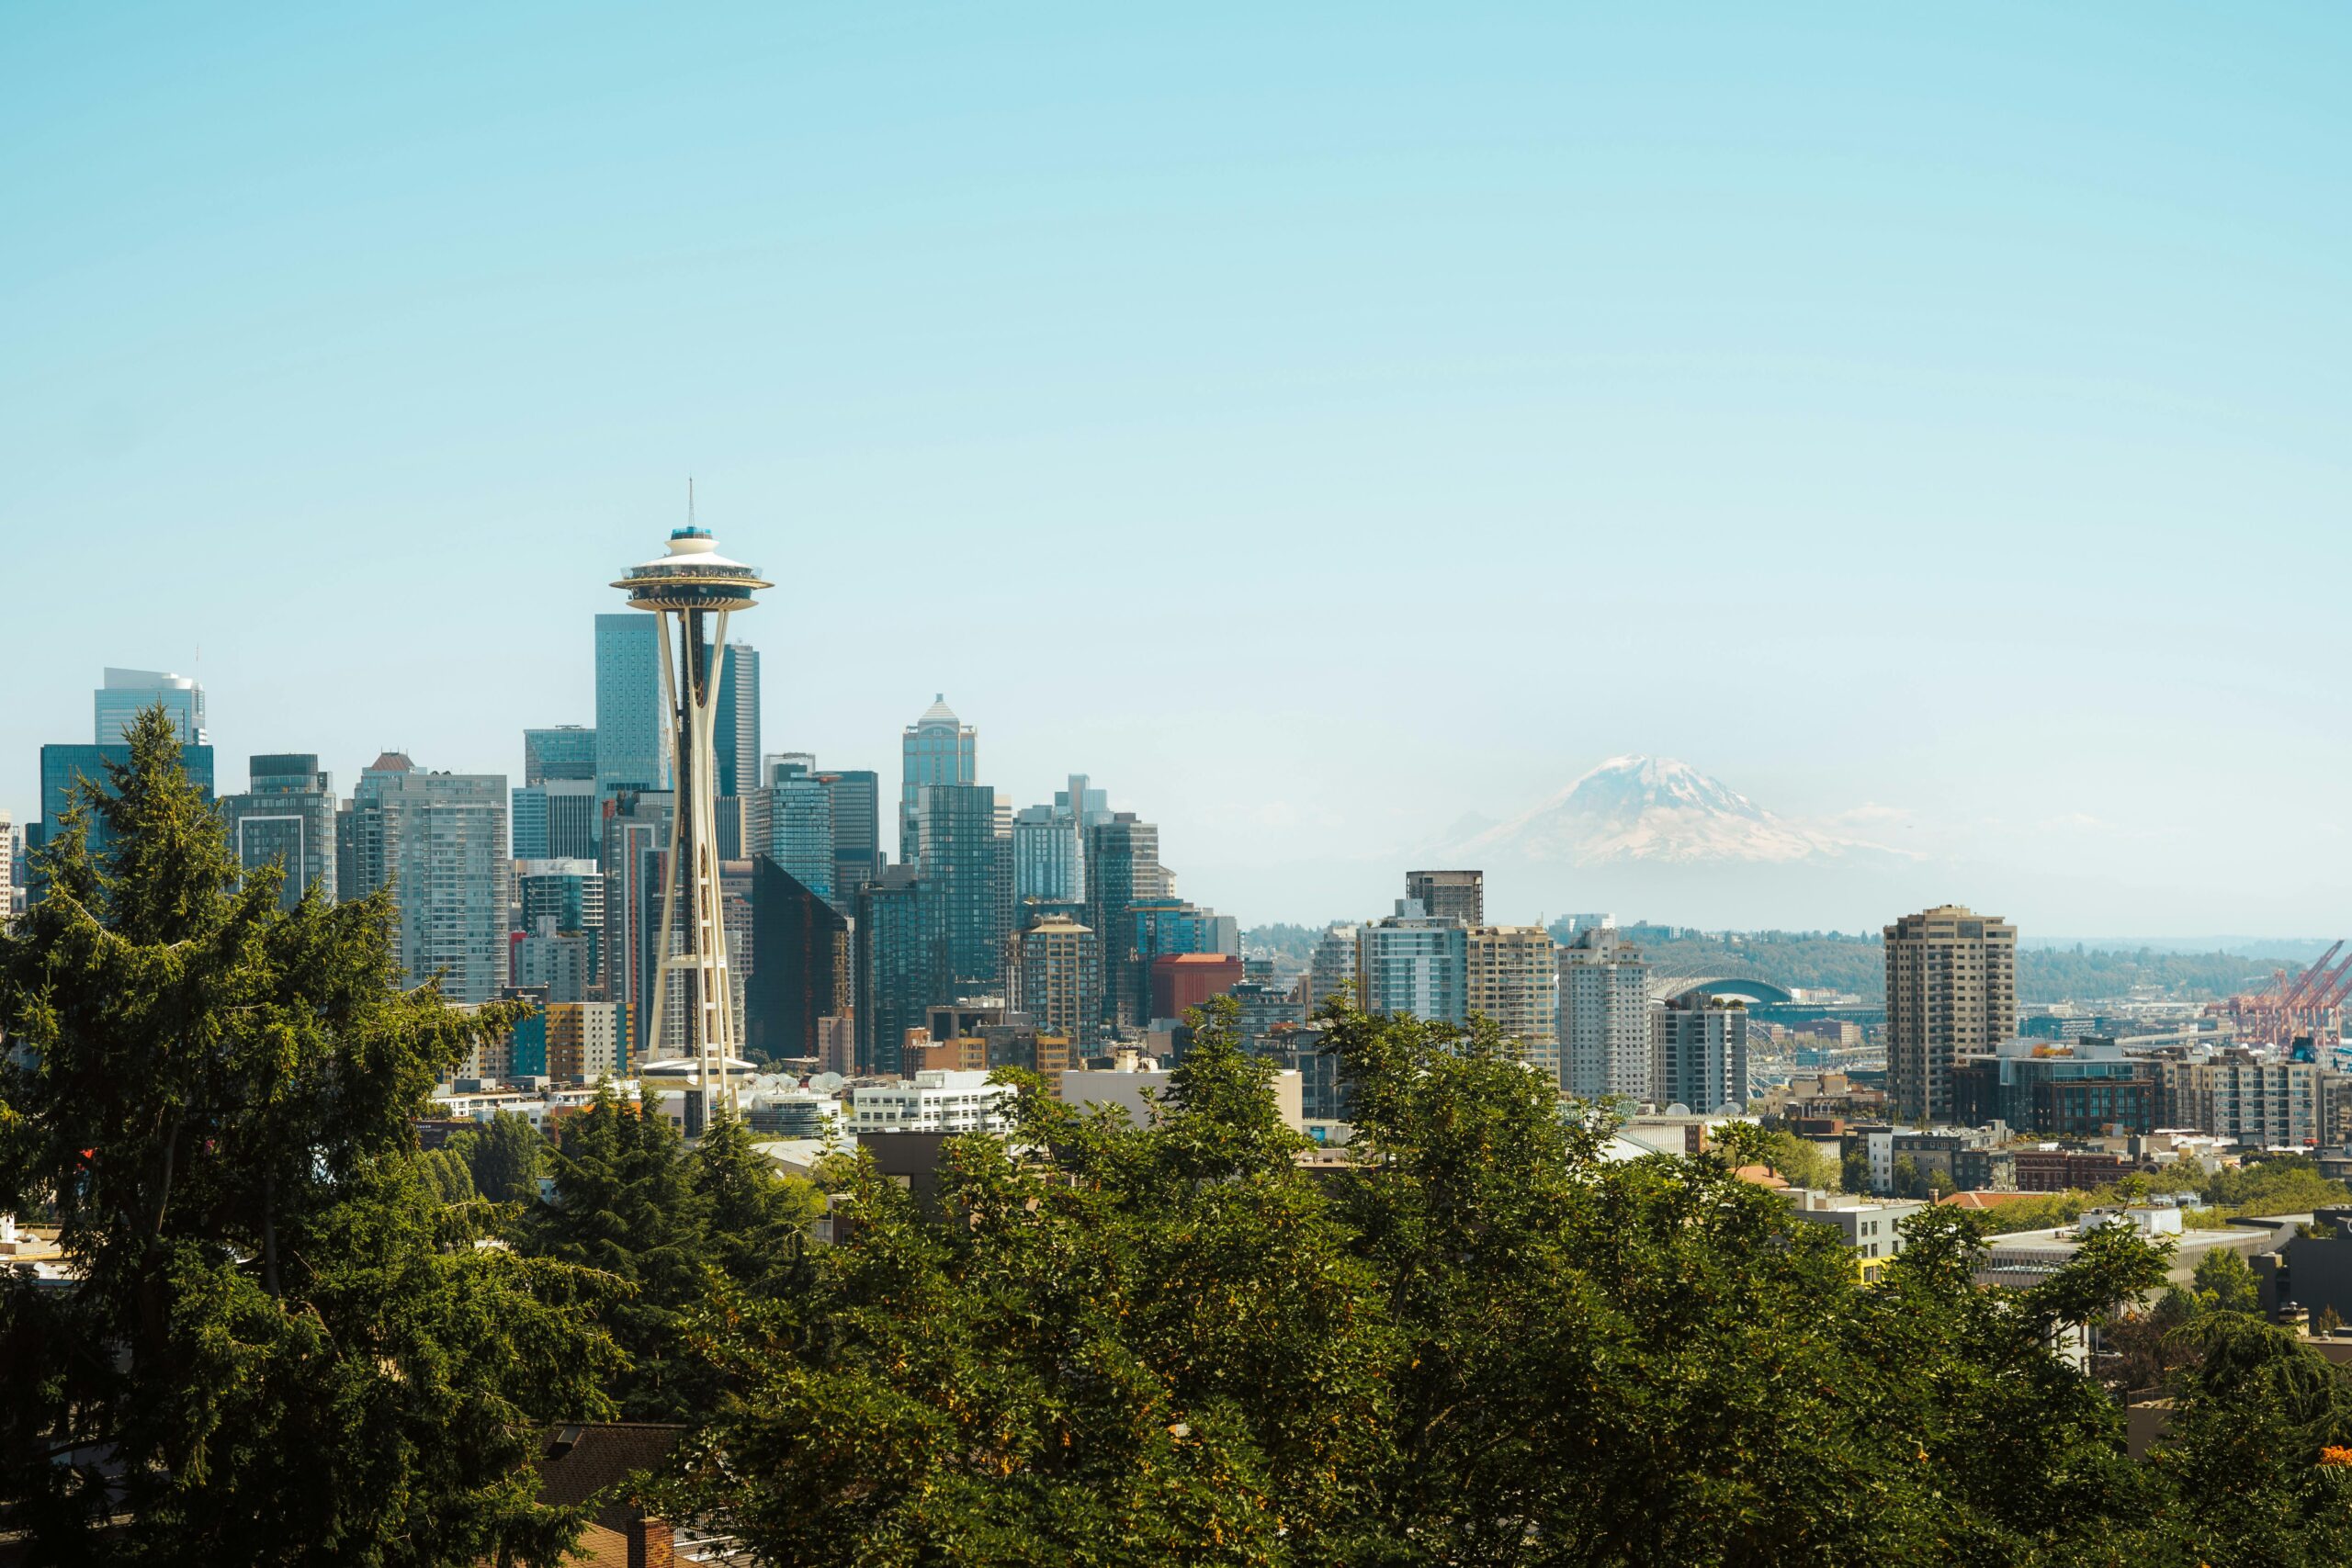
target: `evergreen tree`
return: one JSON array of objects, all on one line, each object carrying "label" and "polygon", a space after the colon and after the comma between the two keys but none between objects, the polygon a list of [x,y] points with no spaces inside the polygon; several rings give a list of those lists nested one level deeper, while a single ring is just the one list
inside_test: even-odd
[{"label": "evergreen tree", "polygon": [[[422,1564],[555,1561],[577,1520],[535,1502],[527,1435],[539,1421],[598,1416],[609,1347],[578,1319],[584,1277],[486,1247],[425,1189],[413,1130],[436,1078],[498,1015],[462,1018],[429,986],[402,991],[390,952],[385,897],[337,907],[313,894],[281,911],[276,869],[241,874],[218,820],[182,770],[176,737],[159,706],[139,716],[106,789],[84,784],[44,862],[51,892],[0,941],[0,1015],[16,1048],[0,1070],[0,1209],[51,1217],[77,1283],[53,1292],[12,1278],[0,1290],[0,1492],[36,1558],[64,1562]],[[107,829],[105,853],[91,851],[92,822]]]},{"label": "evergreen tree", "polygon": [[527,1119],[514,1112],[498,1112],[468,1141],[467,1151],[472,1188],[483,1197],[496,1203],[526,1203],[537,1201],[546,1141]]},{"label": "evergreen tree", "polygon": [[707,1366],[685,1357],[684,1313],[707,1294],[708,1201],[695,1190],[679,1134],[665,1118],[619,1099],[607,1085],[589,1107],[565,1120],[550,1156],[551,1195],[535,1207],[523,1227],[522,1246],[534,1256],[594,1270],[618,1288],[599,1312],[604,1325],[628,1359],[612,1392],[624,1415],[634,1419],[684,1420],[698,1415],[713,1388]]},{"label": "evergreen tree", "polygon": [[709,1260],[739,1284],[763,1291],[775,1287],[804,1255],[807,1229],[822,1211],[822,1196],[809,1182],[783,1177],[757,1149],[747,1123],[722,1112],[707,1128],[688,1157],[689,1184],[702,1205]]}]

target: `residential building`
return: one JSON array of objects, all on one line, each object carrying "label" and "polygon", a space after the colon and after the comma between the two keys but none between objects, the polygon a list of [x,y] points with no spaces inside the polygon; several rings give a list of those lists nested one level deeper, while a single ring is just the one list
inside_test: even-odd
[{"label": "residential building", "polygon": [[2112,1133],[2148,1134],[2162,1124],[2163,1083],[2157,1062],[2144,1055],[2128,1054],[2112,1041],[2081,1037],[2064,1046],[2021,1039],[2001,1042],[1993,1054],[1961,1056],[1951,1067],[1955,1122],[1975,1127],[1997,1121],[2017,1131],[2050,1136],[2095,1136]]},{"label": "residential building", "polygon": [[1690,1111],[1705,1114],[1726,1111],[1737,1115],[1748,1098],[1746,1006],[1740,999],[1691,992],[1651,1010],[1653,1032],[1653,1082],[1649,1098],[1668,1110],[1678,1104]]},{"label": "residential building", "polygon": [[337,801],[331,775],[319,770],[316,754],[261,754],[250,758],[248,791],[221,798],[219,806],[232,853],[246,873],[275,863],[284,870],[278,897],[282,908],[291,910],[314,886],[330,903],[337,900]]},{"label": "residential building", "polygon": [[727,644],[722,652],[713,739],[718,792],[722,795],[745,795],[761,786],[761,692],[759,654],[750,644],[738,640]]},{"label": "residential building", "polygon": [[596,777],[600,797],[609,801],[617,792],[666,793],[673,788],[673,715],[662,674],[662,620],[658,616],[627,611],[595,615]]},{"label": "residential building", "polygon": [[6,809],[0,809],[0,929],[4,929],[17,911],[16,835],[11,816]]},{"label": "residential building", "polygon": [[1067,918],[1057,917],[1037,921],[1012,938],[1012,955],[1008,973],[1012,1001],[1043,1033],[1067,1038],[1083,1051],[1099,1039],[1102,1009],[1098,990],[1102,975],[1097,936],[1090,928]]},{"label": "residential building", "polygon": [[955,1134],[1008,1130],[1012,1100],[1016,1092],[1011,1085],[990,1083],[986,1070],[957,1071],[930,1070],[917,1072],[910,1080],[884,1085],[858,1085],[853,1091],[850,1130],[858,1136],[882,1133],[922,1132]]},{"label": "residential building", "polygon": [[1634,1105],[1647,1097],[1652,1089],[1649,966],[1613,926],[1600,925],[1575,931],[1570,943],[1560,951],[1558,1022],[1564,1087],[1569,1094],[1592,1101],[1613,1097]]},{"label": "residential building", "polygon": [[917,855],[913,818],[922,802],[921,791],[933,785],[974,785],[977,780],[977,728],[963,725],[944,703],[943,693],[914,724],[905,729],[902,740],[902,789],[899,811],[899,857],[901,863],[916,864]]},{"label": "residential building", "polygon": [[1865,1283],[1874,1282],[1887,1262],[1903,1250],[1902,1224],[1928,1205],[1917,1200],[1864,1198],[1790,1188],[1784,1195],[1792,1201],[1798,1218],[1836,1229],[1856,1258],[1858,1273]]},{"label": "residential building", "polygon": [[1310,1011],[1318,1010],[1342,991],[1355,993],[1358,927],[1345,923],[1329,926],[1318,940],[1310,955],[1306,976],[1307,1002]]},{"label": "residential building", "polygon": [[594,1000],[550,1002],[546,1009],[546,1075],[560,1082],[579,1081],[593,1084],[607,1077],[617,1079],[626,1076],[629,1064],[627,1004]]},{"label": "residential building", "polygon": [[1408,872],[1406,897],[1420,904],[1425,913],[1437,918],[1451,918],[1474,930],[1484,925],[1483,872],[1476,870],[1422,870]]},{"label": "residential building", "polygon": [[1954,1115],[1952,1072],[1960,1057],[1985,1054],[2017,1032],[2016,929],[2006,921],[1957,906],[1939,906],[1883,928],[1889,1098],[1897,1117],[1916,1122],[1946,1122]]},{"label": "residential building", "polygon": [[[395,905],[394,943],[406,985],[420,986],[438,975],[444,996],[461,1003],[493,1000],[509,978],[508,911],[512,868],[508,853],[506,777],[417,771],[403,754],[388,753],[362,774],[350,808],[338,821],[338,890],[346,900],[367,896],[390,882]],[[345,869],[356,871],[352,886],[342,886]],[[346,854],[340,837],[346,829],[352,837]]]},{"label": "residential building", "polygon": [[108,667],[104,670],[104,684],[94,692],[94,742],[101,747],[124,745],[130,723],[142,710],[161,704],[184,746],[209,746],[204,689],[192,678],[171,673]]},{"label": "residential building", "polygon": [[1279,1032],[1300,1030],[1306,1024],[1307,1009],[1296,987],[1247,979],[1227,992],[1236,1004],[1235,1030],[1240,1048],[1249,1055],[1263,1055]]},{"label": "residential building", "polygon": [[823,1021],[846,1012],[852,1005],[853,963],[850,923],[823,896],[767,855],[753,860],[752,901],[753,964],[746,998],[744,1039],[748,1055],[771,1059],[818,1056],[821,1051]]},{"label": "residential building", "polygon": [[[556,999],[586,999],[586,988],[601,983],[607,878],[594,858],[517,859],[514,869],[518,929],[526,942],[550,944],[524,958],[518,950],[515,985],[536,983],[523,978],[523,966],[562,977],[548,979]],[[581,971],[578,995],[569,994],[574,950]]]},{"label": "residential building", "polygon": [[2201,1060],[2165,1060],[2161,1064],[2161,1125],[2187,1127],[2254,1147],[2305,1146],[2317,1144],[2322,1126],[2322,1068],[2313,1064],[2263,1058],[2242,1047],[2230,1047]]},{"label": "residential building", "polygon": [[1190,953],[1167,954],[1154,958],[1150,969],[1151,1002],[1150,1016],[1154,1021],[1184,1020],[1192,1010],[1204,1006],[1211,998],[1229,994],[1243,979],[1243,963],[1238,956],[1223,953]]},{"label": "residential building", "polygon": [[1459,918],[1430,916],[1415,899],[1397,899],[1394,915],[1358,929],[1356,989],[1360,1003],[1367,1011],[1413,1016],[1426,1021],[1461,1024],[1467,1019],[1467,931]]},{"label": "residential building", "polygon": [[537,991],[549,1002],[578,1002],[596,999],[594,980],[596,955],[590,936],[585,932],[558,931],[552,918],[544,918],[509,934],[509,984],[514,987]]},{"label": "residential building", "polygon": [[[1519,1043],[1526,1060],[1556,1085],[1560,1080],[1558,1019],[1558,948],[1549,932],[1541,926],[1476,927],[1469,930],[1466,945],[1468,1012],[1490,1019],[1506,1037]],[[1446,874],[1416,873],[1416,877],[1452,874],[1476,877],[1478,873]]]}]

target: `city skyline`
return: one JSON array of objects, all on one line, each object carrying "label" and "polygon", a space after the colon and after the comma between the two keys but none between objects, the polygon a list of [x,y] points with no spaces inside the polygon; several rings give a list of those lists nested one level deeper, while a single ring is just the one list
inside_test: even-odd
[{"label": "city skyline", "polygon": [[[106,665],[200,679],[225,794],[252,753],[314,753],[344,787],[381,750],[520,782],[522,728],[594,721],[591,627],[610,573],[676,522],[693,473],[705,522],[778,575],[773,620],[755,628],[768,747],[898,778],[890,749],[935,691],[980,732],[979,781],[1026,807],[1081,771],[1159,829],[1187,894],[1254,922],[1373,918],[1463,818],[1510,821],[1617,755],[1680,759],[1782,818],[1904,851],[1885,867],[1596,870],[1553,886],[1493,870],[1498,919],[1594,908],[1708,926],[1877,928],[1892,911],[1957,902],[2001,910],[2034,937],[2331,934],[2352,867],[2351,744],[2327,618],[2298,597],[2352,566],[2343,482],[2346,124],[2332,104],[2352,19],[2296,6],[2146,30],[2019,7],[1961,17],[1712,15],[1708,27],[1481,8],[1425,20],[1320,14],[1160,20],[1060,12],[824,22],[740,10],[576,29],[527,9],[322,21],[20,17],[0,58],[0,138],[44,154],[0,164],[0,200],[39,217],[0,257],[0,504],[17,593],[0,625],[0,809],[37,819],[39,748],[83,739]],[[120,561],[104,616],[38,588]],[[924,615],[882,628],[921,571]]]}]

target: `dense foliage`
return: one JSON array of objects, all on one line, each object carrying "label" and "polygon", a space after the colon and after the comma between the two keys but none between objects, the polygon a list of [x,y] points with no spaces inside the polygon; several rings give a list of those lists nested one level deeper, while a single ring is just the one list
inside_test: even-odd
[{"label": "dense foliage", "polygon": [[[2092,1236],[2073,1264],[2024,1292],[1978,1288],[1974,1219],[1947,1211],[1915,1220],[1906,1251],[1866,1288],[1837,1237],[1732,1170],[1767,1152],[1764,1134],[1719,1156],[1604,1162],[1599,1129],[1562,1124],[1552,1094],[1492,1035],[1331,1010],[1324,1021],[1358,1097],[1358,1160],[1311,1175],[1273,1112],[1265,1074],[1213,1019],[1197,1035],[1158,1124],[1146,1130],[1024,1095],[1018,1157],[993,1138],[953,1141],[934,1209],[859,1164],[843,1170],[843,1212],[858,1217],[841,1245],[811,1253],[797,1290],[764,1300],[724,1299],[697,1314],[696,1340],[729,1380],[673,1502],[711,1515],[777,1562],[1721,1563],[1853,1562],[2115,1564],[2244,1561],[2205,1520],[2224,1473],[2211,1461],[2221,1403],[2268,1400],[2280,1381],[2213,1384],[2203,1361],[2184,1371],[2182,1431],[2161,1467],[2127,1459],[2119,1406],[2062,1352],[2081,1329],[2159,1285],[2161,1255],[2120,1229]],[[2298,1510],[2285,1538],[2312,1562],[2352,1507],[2319,1476],[2320,1447],[2301,1438],[2264,1476]],[[2299,1433],[2325,1426],[2298,1404]]]},{"label": "dense foliage", "polygon": [[[1755,1128],[1712,1155],[1610,1161],[1605,1125],[1574,1119],[1498,1035],[1329,1008],[1321,1021],[1357,1107],[1351,1156],[1316,1163],[1276,1114],[1269,1066],[1238,1051],[1227,1003],[1204,1021],[1152,1125],[1069,1109],[1022,1077],[1016,1136],[948,1139],[935,1195],[898,1185],[861,1156],[835,1172],[833,1246],[809,1244],[820,1196],[770,1171],[742,1124],[722,1118],[689,1149],[664,1119],[609,1095],[563,1122],[555,1146],[498,1123],[422,1157],[412,1131],[433,1079],[499,1011],[466,1018],[395,981],[381,902],[278,909],[273,875],[240,879],[159,716],[141,722],[111,795],[90,799],[114,847],[95,855],[74,824],[49,863],[56,892],[0,944],[0,1005],[18,1048],[0,1077],[0,1203],[53,1223],[81,1278],[72,1289],[0,1282],[0,1501],[35,1562],[437,1564],[553,1562],[577,1520],[535,1502],[526,1459],[539,1424],[619,1413],[699,1424],[659,1506],[729,1530],[769,1563],[1520,1565],[1763,1564],[2317,1565],[2352,1559],[2352,1385],[2309,1347],[2254,1318],[2242,1260],[2203,1266],[2193,1290],[2163,1291],[2165,1257],[2122,1228],[2102,1229],[2031,1290],[1979,1288],[1977,1217],[1930,1210],[1870,1285],[1837,1234],[1736,1172],[1754,1161],[1824,1176],[1815,1151]],[[2127,1457],[2121,1408],[2075,1357],[2085,1325],[2106,1322],[2130,1350],[2107,1374],[2171,1393],[2170,1429],[2144,1462]],[[2229,1178],[2233,1201],[2268,1201],[2312,1178],[2290,1167]]]},{"label": "dense foliage", "polygon": [[609,1389],[623,1415],[631,1419],[685,1420],[708,1406],[720,1392],[718,1372],[709,1361],[688,1355],[684,1314],[708,1296],[713,1277],[754,1297],[779,1291],[800,1260],[805,1229],[822,1200],[807,1183],[781,1178],[755,1149],[742,1122],[722,1118],[688,1152],[672,1122],[607,1092],[562,1124],[560,1145],[549,1153],[551,1194],[526,1213],[514,1235],[525,1254],[587,1269],[622,1287],[591,1310],[628,1359]]},{"label": "dense foliage", "polygon": [[613,1352],[579,1310],[599,1287],[587,1275],[478,1244],[486,1206],[445,1207],[427,1187],[413,1129],[436,1078],[500,1013],[462,1018],[429,987],[404,991],[390,955],[385,899],[280,908],[276,870],[241,876],[217,818],[183,773],[172,728],[158,708],[138,718],[107,788],[85,786],[45,863],[51,892],[0,942],[0,1016],[14,1047],[0,1072],[0,1210],[50,1222],[78,1280],[61,1289],[13,1273],[0,1286],[0,1500],[33,1562],[455,1564],[488,1560],[551,1562],[575,1531],[572,1515],[538,1506],[526,1461],[537,1422],[602,1415]]}]

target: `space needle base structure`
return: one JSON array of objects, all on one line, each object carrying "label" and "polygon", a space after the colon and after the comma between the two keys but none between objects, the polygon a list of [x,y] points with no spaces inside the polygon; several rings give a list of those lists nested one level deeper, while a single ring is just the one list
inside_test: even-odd
[{"label": "space needle base structure", "polygon": [[[725,932],[717,830],[716,726],[718,691],[729,615],[753,605],[755,592],[774,586],[752,568],[719,554],[710,532],[690,525],[672,532],[665,555],[635,567],[612,586],[626,592],[630,606],[657,614],[662,621],[661,683],[672,723],[675,787],[658,953],[650,1001],[647,1072],[664,1067],[687,1078],[687,1133],[697,1136],[721,1103],[734,1107],[733,1065],[741,1051]],[[668,1004],[673,989],[684,1001],[682,1028],[672,1026]]]}]

